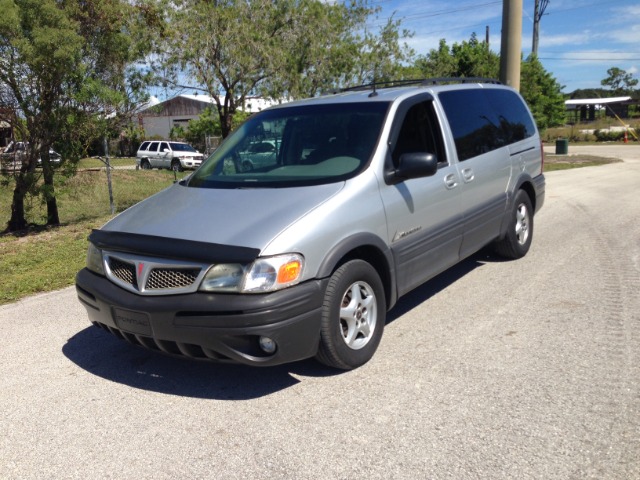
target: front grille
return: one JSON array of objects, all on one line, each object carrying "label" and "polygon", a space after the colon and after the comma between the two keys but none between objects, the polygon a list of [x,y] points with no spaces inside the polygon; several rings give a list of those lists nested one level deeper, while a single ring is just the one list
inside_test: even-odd
[{"label": "front grille", "polygon": [[165,268],[156,268],[151,271],[146,284],[146,289],[165,289],[184,288],[193,284],[196,280],[200,272],[200,269],[187,269]]},{"label": "front grille", "polygon": [[169,295],[191,293],[196,292],[201,281],[210,265],[171,259],[153,258],[126,252],[114,252],[104,251],[103,255],[106,260],[108,278],[115,283],[124,288],[139,295]]},{"label": "front grille", "polygon": [[135,267],[134,265],[120,260],[111,256],[109,259],[109,267],[114,276],[123,282],[136,287]]}]

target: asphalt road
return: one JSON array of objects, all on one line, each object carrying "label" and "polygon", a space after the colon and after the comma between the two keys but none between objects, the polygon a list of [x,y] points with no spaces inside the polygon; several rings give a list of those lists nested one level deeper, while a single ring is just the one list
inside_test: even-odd
[{"label": "asphalt road", "polygon": [[353,372],[336,374],[310,361],[268,369],[198,363],[160,356],[130,346],[89,325],[72,287],[0,307],[0,478],[5,479],[192,479],[497,479],[640,479],[640,148],[623,150],[626,163],[548,173],[546,205],[536,218],[533,248],[524,259],[506,263],[482,252],[410,294],[390,313],[382,343],[373,361]]}]

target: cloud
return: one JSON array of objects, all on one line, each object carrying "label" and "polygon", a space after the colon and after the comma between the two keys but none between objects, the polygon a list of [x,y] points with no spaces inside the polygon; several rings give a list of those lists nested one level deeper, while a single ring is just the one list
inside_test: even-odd
[{"label": "cloud", "polygon": [[588,30],[576,33],[567,33],[563,34],[549,35],[544,32],[540,33],[539,41],[540,49],[559,46],[572,45],[584,45],[593,41],[594,35]]},{"label": "cloud", "polygon": [[[610,39],[613,41],[624,44],[633,44],[636,51],[640,42],[640,24],[635,24],[637,25],[628,26],[611,31],[610,35]],[[639,6],[638,11],[640,12],[640,8]]]},{"label": "cloud", "polygon": [[615,16],[619,18],[627,18],[636,17],[640,16],[640,5],[635,5],[631,6],[617,6],[612,8],[612,11]]}]

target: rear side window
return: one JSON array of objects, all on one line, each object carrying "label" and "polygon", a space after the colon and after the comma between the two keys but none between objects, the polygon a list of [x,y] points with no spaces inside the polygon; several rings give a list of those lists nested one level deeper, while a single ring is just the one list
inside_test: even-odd
[{"label": "rear side window", "polygon": [[478,155],[503,147],[530,137],[535,134],[535,126],[526,106],[519,96],[511,90],[497,89],[470,89],[442,92],[439,96],[449,122],[454,138],[459,160],[463,161]]}]

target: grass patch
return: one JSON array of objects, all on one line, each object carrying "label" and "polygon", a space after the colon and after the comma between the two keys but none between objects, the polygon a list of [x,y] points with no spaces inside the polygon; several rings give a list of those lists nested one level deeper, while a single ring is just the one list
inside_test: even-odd
[{"label": "grass patch", "polygon": [[108,217],[38,232],[19,237],[5,235],[0,238],[0,271],[2,271],[2,288],[0,288],[0,304],[5,304],[36,293],[50,291],[66,287],[73,284],[76,273],[84,266],[87,247],[87,237],[92,228],[97,228],[106,221]]},{"label": "grass patch", "polygon": [[[107,165],[98,158],[86,158],[81,160],[78,164],[78,169],[99,168],[103,168]],[[121,158],[110,158],[109,164],[113,167],[125,167],[129,166],[135,167],[135,157],[125,157]]]},{"label": "grass patch", "polygon": [[[86,170],[69,179],[59,176],[56,180],[56,189],[60,218],[62,225],[54,228],[42,227],[46,222],[46,206],[37,198],[27,197],[27,219],[31,226],[28,232],[0,235],[0,304],[5,304],[33,294],[63,288],[73,284],[76,273],[84,266],[87,246],[87,237],[93,228],[98,228],[111,218],[106,172],[102,170],[92,171]],[[170,186],[174,181],[173,173],[168,171],[112,170],[113,194],[117,213]],[[10,209],[13,191],[13,180],[0,187],[0,226],[5,227],[10,217]],[[180,177],[187,175],[183,172]]]},{"label": "grass patch", "polygon": [[544,172],[545,172],[595,166],[599,166],[608,164],[621,162],[621,159],[609,158],[587,155],[553,155],[545,154]]},{"label": "grass patch", "polygon": [[[61,224],[68,225],[110,215],[110,206],[106,170],[79,170],[75,176],[68,178],[58,174],[55,183],[56,195]],[[122,211],[149,196],[171,185],[174,180],[173,172],[166,170],[112,170],[112,187],[116,212]],[[46,207],[41,198],[28,196],[25,200],[26,220],[35,227],[46,224]],[[10,217],[14,182],[10,179],[7,185],[0,186],[0,230],[6,225]],[[186,171],[178,175],[179,178],[185,177]]]}]

